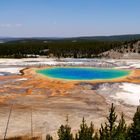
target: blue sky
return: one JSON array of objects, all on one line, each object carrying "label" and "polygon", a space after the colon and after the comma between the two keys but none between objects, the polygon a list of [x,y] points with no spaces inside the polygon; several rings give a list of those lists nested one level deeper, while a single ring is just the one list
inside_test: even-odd
[{"label": "blue sky", "polygon": [[128,34],[140,34],[140,0],[0,0],[0,36],[24,37],[60,37],[83,36],[109,35]]}]

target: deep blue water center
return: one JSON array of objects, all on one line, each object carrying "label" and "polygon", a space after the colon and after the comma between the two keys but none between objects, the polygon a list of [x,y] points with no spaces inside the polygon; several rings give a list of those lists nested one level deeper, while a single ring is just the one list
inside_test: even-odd
[{"label": "deep blue water center", "polygon": [[123,70],[111,69],[95,68],[88,68],[72,67],[66,67],[68,68],[61,67],[58,67],[54,68],[49,68],[41,70],[37,70],[37,73],[44,75],[50,78],[64,79],[67,80],[103,80],[119,78],[126,76],[130,74],[130,70]]}]

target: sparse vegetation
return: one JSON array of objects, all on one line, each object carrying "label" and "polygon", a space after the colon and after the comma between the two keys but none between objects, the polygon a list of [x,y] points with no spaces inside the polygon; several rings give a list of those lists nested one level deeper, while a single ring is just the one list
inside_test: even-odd
[{"label": "sparse vegetation", "polygon": [[[58,140],[140,140],[140,107],[137,107],[136,113],[135,113],[133,118],[133,122],[128,126],[125,121],[124,115],[123,112],[119,120],[118,119],[116,114],[114,105],[112,104],[108,115],[106,120],[104,124],[101,124],[101,126],[99,130],[95,129],[93,123],[91,122],[89,126],[87,124],[84,118],[83,119],[81,123],[80,127],[76,134],[74,134],[72,133],[70,125],[68,123],[68,117],[66,125],[61,125],[57,132],[58,134]],[[26,136],[22,137],[18,136],[20,137],[16,137],[7,139],[8,140],[26,140],[24,139],[33,140],[38,140],[42,139],[39,137],[35,137],[31,138]],[[53,138],[51,135],[47,134],[46,136],[46,140],[53,140]]]},{"label": "sparse vegetation", "polygon": [[[58,132],[59,138],[59,140],[140,140],[140,107],[138,107],[136,112],[134,116],[132,124],[129,126],[127,126],[127,125],[124,118],[124,116],[123,112],[117,124],[117,116],[116,114],[114,105],[112,103],[110,110],[109,109],[109,114],[107,117],[107,121],[103,124],[101,124],[101,129],[100,127],[99,132],[96,128],[95,130],[93,123],[92,125],[92,121],[89,127],[84,119],[84,117],[80,126],[80,128],[76,134],[77,135],[73,135],[71,132],[71,130],[70,125],[61,126]],[[67,130],[69,131],[60,131],[60,130]],[[63,134],[63,137],[59,137],[62,136]],[[62,129],[62,126],[64,127]]]}]

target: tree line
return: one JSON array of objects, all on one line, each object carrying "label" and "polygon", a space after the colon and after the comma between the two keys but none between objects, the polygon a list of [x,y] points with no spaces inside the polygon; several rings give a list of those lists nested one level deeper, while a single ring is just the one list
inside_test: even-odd
[{"label": "tree line", "polygon": [[38,55],[42,55],[48,57],[55,57],[59,58],[61,57],[84,58],[91,58],[98,57],[98,54],[120,46],[121,46],[122,42],[109,41],[105,41],[87,40],[77,40],[79,41],[73,40],[67,40],[63,39],[65,40],[51,40],[47,41],[43,40],[30,40],[14,41],[3,43],[0,44],[0,57],[13,58],[33,57],[34,57]]},{"label": "tree line", "polygon": [[[58,133],[58,140],[140,140],[140,107],[138,107],[135,114],[134,113],[133,122],[132,121],[131,125],[127,125],[123,113],[122,114],[120,119],[118,123],[117,120],[117,116],[116,114],[114,105],[112,104],[108,115],[105,123],[103,124],[101,124],[101,126],[99,130],[97,130],[94,128],[94,124],[91,122],[92,123],[88,126],[84,118],[83,118],[82,122],[78,131],[75,135],[71,132],[71,128],[67,121],[66,125],[61,125],[57,133]],[[53,140],[53,137],[48,134],[46,137],[46,140]]]}]

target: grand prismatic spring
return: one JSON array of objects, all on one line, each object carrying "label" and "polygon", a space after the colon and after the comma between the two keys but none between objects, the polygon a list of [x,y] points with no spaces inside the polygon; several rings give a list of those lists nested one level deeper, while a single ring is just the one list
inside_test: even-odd
[{"label": "grand prismatic spring", "polygon": [[37,70],[37,73],[44,75],[50,78],[54,78],[68,80],[106,80],[120,78],[127,76],[132,72],[129,70],[125,70],[111,69],[95,68],[90,68],[74,67],[70,67],[66,68],[62,67],[63,68],[58,67],[56,68],[48,68],[40,70]]}]

